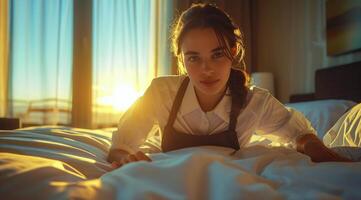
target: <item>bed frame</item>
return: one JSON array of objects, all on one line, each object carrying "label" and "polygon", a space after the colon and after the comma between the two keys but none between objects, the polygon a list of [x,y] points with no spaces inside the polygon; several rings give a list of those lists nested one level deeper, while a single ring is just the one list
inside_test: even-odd
[{"label": "bed frame", "polygon": [[361,61],[357,62],[343,65],[327,68],[317,70],[315,76],[315,92],[306,94],[296,94],[290,96],[290,103],[326,99],[340,99],[351,100],[357,102],[361,102]]}]

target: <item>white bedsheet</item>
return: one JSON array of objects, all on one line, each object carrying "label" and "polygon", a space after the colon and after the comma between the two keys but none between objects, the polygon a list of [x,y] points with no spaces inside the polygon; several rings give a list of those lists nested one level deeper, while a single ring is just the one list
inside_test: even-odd
[{"label": "white bedsheet", "polygon": [[[248,147],[231,156],[232,149],[211,146],[184,149],[167,153],[151,154],[152,162],[140,162],[128,164],[121,168],[108,172],[110,166],[105,160],[110,135],[104,131],[105,136],[98,132],[79,129],[61,128],[44,128],[24,131],[0,132],[0,197],[6,199],[361,199],[361,163],[313,163],[307,156],[285,148],[270,148],[259,146]],[[25,138],[37,139],[32,141]]]}]

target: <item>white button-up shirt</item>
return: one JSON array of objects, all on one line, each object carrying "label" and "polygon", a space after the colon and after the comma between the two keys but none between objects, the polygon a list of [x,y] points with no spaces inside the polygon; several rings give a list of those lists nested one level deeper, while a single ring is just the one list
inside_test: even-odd
[{"label": "white button-up shirt", "polygon": [[[142,97],[137,100],[127,111],[121,118],[118,126],[118,130],[113,133],[112,142],[112,148],[122,149],[130,152],[134,152],[140,150],[147,152],[159,152],[163,131],[166,124],[177,92],[185,76],[167,76],[154,79]],[[247,99],[247,104],[241,111],[237,119],[236,131],[238,136],[240,147],[248,145],[253,134],[267,138],[275,142],[286,144],[294,144],[296,137],[302,134],[315,133],[309,121],[300,113],[294,110],[288,109],[266,90],[256,87],[250,87]],[[187,134],[216,134],[228,129],[229,121],[229,114],[231,110],[231,98],[229,88],[226,94],[212,111],[204,112],[199,105],[191,80],[188,85],[175,121],[173,127],[179,132]],[[149,144],[144,147],[140,148],[143,144]]]}]

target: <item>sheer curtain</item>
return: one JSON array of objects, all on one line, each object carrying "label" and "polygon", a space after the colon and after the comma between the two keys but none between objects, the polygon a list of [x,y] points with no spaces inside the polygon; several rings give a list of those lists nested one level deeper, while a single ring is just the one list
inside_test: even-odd
[{"label": "sheer curtain", "polygon": [[33,0],[29,1],[23,0],[12,0],[10,7],[11,40],[10,57],[9,96],[10,100],[9,105],[9,111],[12,116],[22,118],[24,123],[45,124],[69,124],[70,120],[71,94],[72,52],[73,8],[73,4],[72,0],[53,1]]},{"label": "sheer curtain", "polygon": [[8,27],[9,29],[8,22],[8,0],[1,0],[0,3],[0,117],[2,117],[6,116],[7,99],[8,77],[8,52],[9,40]]},{"label": "sheer curtain", "polygon": [[127,0],[120,1],[114,0],[94,0],[93,3],[93,124],[100,126],[109,126],[117,123],[121,115],[144,91],[154,77],[163,74],[168,74],[170,71],[170,58],[168,40],[168,27],[170,24],[172,11],[171,1]]}]

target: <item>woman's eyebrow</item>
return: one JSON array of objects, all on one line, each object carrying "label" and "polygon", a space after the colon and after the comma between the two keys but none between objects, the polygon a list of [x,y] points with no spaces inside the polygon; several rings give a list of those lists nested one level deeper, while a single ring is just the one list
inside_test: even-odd
[{"label": "woman's eyebrow", "polygon": [[215,48],[212,50],[210,51],[212,52],[223,51],[224,48],[222,47],[219,47]]},{"label": "woman's eyebrow", "polygon": [[188,51],[183,54],[187,55],[191,55],[200,54],[198,52],[192,51]]},{"label": "woman's eyebrow", "polygon": [[[198,55],[199,53],[200,52],[192,51],[187,51],[183,54],[188,55]],[[217,47],[213,49],[212,48],[211,52],[223,51],[224,48],[222,47]]]}]

